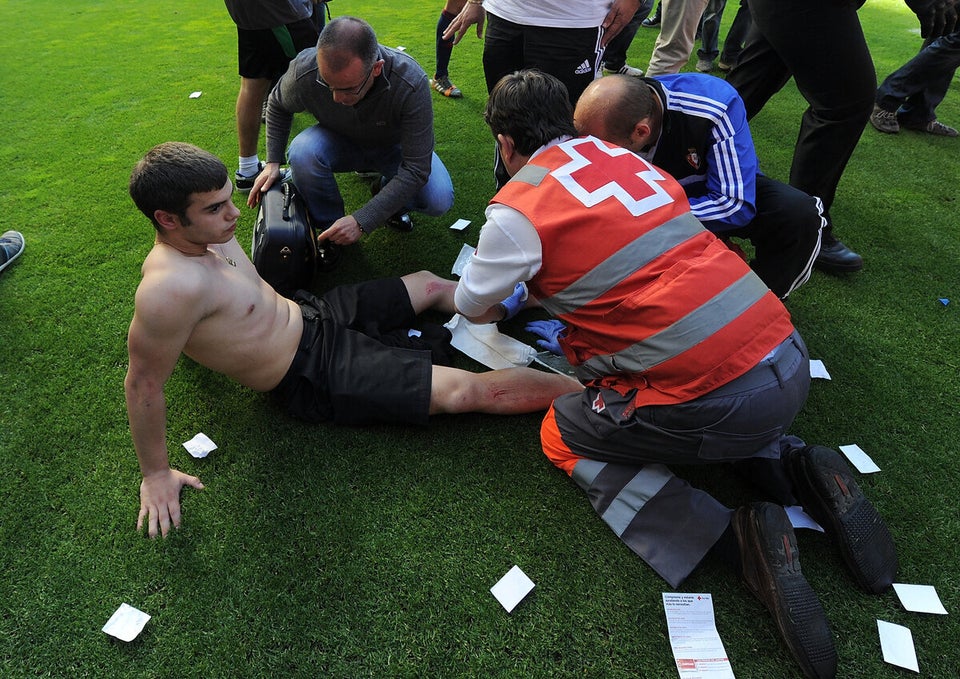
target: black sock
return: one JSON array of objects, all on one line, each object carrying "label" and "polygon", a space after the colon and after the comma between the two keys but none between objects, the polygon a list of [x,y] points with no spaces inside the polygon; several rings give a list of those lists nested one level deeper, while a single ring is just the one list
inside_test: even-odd
[{"label": "black sock", "polygon": [[436,35],[436,64],[435,77],[440,78],[448,75],[448,69],[453,47],[453,39],[443,40],[442,35],[456,16],[442,11],[437,24]]},{"label": "black sock", "polygon": [[710,552],[732,567],[738,575],[742,570],[742,565],[740,557],[739,546],[731,524],[730,524],[711,549]]}]

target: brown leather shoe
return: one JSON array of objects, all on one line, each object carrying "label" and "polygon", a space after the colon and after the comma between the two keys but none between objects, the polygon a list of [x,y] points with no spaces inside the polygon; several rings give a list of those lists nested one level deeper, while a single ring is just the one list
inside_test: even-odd
[{"label": "brown leather shoe", "polygon": [[837,660],[833,636],[819,599],[801,572],[795,533],[782,506],[764,502],[758,502],[740,508],[733,514],[732,525],[739,547],[744,581],[747,587],[764,605],[773,617],[784,643],[807,677],[814,679],[831,679],[836,676]]},{"label": "brown leather shoe", "polygon": [[794,493],[806,511],[818,522],[837,545],[844,561],[857,583],[867,592],[878,594],[890,588],[896,576],[898,561],[892,537],[878,512],[863,494],[855,480],[849,466],[837,451],[823,446],[808,446],[801,449],[794,449],[784,455],[783,461],[792,480]]}]

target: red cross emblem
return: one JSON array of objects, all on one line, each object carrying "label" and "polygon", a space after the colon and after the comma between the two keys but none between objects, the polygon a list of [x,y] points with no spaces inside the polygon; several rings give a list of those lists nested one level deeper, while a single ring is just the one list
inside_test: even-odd
[{"label": "red cross emblem", "polygon": [[667,179],[656,168],[626,149],[608,146],[596,138],[589,137],[581,139],[574,139],[559,145],[572,160],[552,173],[558,182],[587,207],[593,206],[608,198],[618,200],[634,217],[672,202],[672,198],[660,184]]}]

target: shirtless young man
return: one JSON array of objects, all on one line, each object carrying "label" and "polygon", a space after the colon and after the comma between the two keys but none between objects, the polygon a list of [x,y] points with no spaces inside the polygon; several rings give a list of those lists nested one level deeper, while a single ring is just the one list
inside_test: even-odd
[{"label": "shirtless young man", "polygon": [[234,188],[220,159],[192,145],[173,142],[157,145],[136,166],[130,180],[130,197],[156,227],[156,242],[144,262],[128,337],[129,366],[125,381],[126,402],[132,438],[143,476],[137,530],[146,525],[151,538],[181,524],[179,494],[182,486],[203,487],[199,479],[169,467],[166,443],[166,409],[164,388],[181,354],[256,391],[276,393],[291,414],[313,421],[425,423],[431,414],[473,412],[508,414],[545,410],[557,395],[580,389],[579,383],[566,377],[525,368],[476,373],[431,364],[430,352],[388,346],[365,333],[410,328],[417,314],[429,308],[452,313],[455,284],[423,270],[400,278],[336,288],[319,299],[305,294],[298,303],[280,296],[261,278],[234,236],[240,212],[230,199]]}]

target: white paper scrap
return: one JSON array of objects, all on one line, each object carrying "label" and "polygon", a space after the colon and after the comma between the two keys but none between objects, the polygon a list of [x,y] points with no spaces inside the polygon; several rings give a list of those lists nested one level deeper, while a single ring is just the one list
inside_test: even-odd
[{"label": "white paper scrap", "polygon": [[911,630],[906,627],[877,619],[878,630],[884,662],[909,669],[919,673],[919,668]]},{"label": "white paper scrap", "polygon": [[856,444],[838,446],[840,450],[855,467],[862,473],[873,473],[881,471],[872,458]]},{"label": "white paper scrap", "polygon": [[194,458],[204,458],[211,452],[217,449],[217,446],[211,439],[201,432],[196,435],[191,439],[182,444]]},{"label": "white paper scrap", "polygon": [[472,221],[464,219],[459,219],[450,226],[450,229],[459,231],[463,231]]},{"label": "white paper scrap", "polygon": [[815,530],[821,532],[825,532],[822,526],[805,512],[801,506],[786,506],[785,510],[793,528],[805,528]]},{"label": "white paper scrap", "polygon": [[406,51],[406,47],[402,45],[399,45],[396,47],[397,51],[403,52]]},{"label": "white paper scrap", "polygon": [[193,91],[189,96],[189,98],[194,99],[198,98],[202,95],[202,91]]},{"label": "white paper scrap", "polygon": [[103,632],[126,642],[130,642],[137,637],[151,617],[151,616],[123,602],[102,628]]},{"label": "white paper scrap", "polygon": [[515,564],[490,590],[509,614],[515,607],[535,586],[528,576]]},{"label": "white paper scrap", "polygon": [[476,250],[476,248],[467,244],[464,244],[461,249],[453,265],[451,272],[460,277],[464,268],[469,261],[471,257]]},{"label": "white paper scrap", "polygon": [[810,367],[810,374],[811,378],[819,378],[828,380],[832,380],[822,360],[816,359],[812,359],[809,361]]},{"label": "white paper scrap", "polygon": [[944,615],[948,614],[941,601],[934,587],[929,585],[893,583],[893,587],[903,606],[908,611],[922,613],[940,614]]},{"label": "white paper scrap", "polygon": [[670,642],[680,679],[735,679],[725,650],[716,628],[711,593],[678,593],[662,592]]}]

